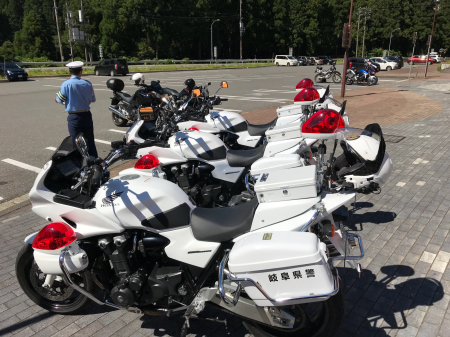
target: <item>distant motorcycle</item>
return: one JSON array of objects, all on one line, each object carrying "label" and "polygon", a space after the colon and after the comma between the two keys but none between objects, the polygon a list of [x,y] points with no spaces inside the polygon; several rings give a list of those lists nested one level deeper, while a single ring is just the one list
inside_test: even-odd
[{"label": "distant motorcycle", "polygon": [[350,85],[356,82],[358,84],[363,83],[367,83],[368,87],[374,85],[378,82],[378,78],[375,74],[374,66],[373,65],[368,63],[365,68],[362,69],[358,71],[355,67],[353,67],[347,70],[346,77],[346,84]]},{"label": "distant motorcycle", "polygon": [[316,67],[315,83],[316,82],[326,82],[327,79],[332,78],[333,82],[336,83],[340,83],[342,80],[341,74],[337,71],[335,66],[337,62],[333,61],[329,64],[332,66],[327,70],[326,71],[321,68],[323,67]]}]

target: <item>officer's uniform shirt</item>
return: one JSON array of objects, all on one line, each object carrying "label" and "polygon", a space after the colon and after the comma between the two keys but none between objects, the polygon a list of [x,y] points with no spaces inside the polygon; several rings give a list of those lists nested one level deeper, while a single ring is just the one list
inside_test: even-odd
[{"label": "officer's uniform shirt", "polygon": [[67,112],[84,111],[90,109],[90,104],[96,101],[94,90],[92,84],[88,81],[77,76],[72,76],[70,79],[62,83],[61,90],[57,93],[56,98],[57,102],[65,105],[65,109]]}]

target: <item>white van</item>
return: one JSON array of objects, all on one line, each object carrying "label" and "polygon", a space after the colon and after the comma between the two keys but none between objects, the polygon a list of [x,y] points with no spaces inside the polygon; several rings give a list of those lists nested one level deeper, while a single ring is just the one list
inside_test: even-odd
[{"label": "white van", "polygon": [[277,55],[275,56],[275,60],[274,62],[276,66],[296,66],[298,65],[298,61],[292,56],[288,55]]}]

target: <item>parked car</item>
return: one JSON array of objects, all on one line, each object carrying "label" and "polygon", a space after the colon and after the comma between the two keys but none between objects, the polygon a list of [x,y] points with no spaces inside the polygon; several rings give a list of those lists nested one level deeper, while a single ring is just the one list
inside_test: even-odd
[{"label": "parked car", "polygon": [[107,59],[100,61],[100,63],[94,68],[94,72],[96,76],[102,75],[106,75],[115,76],[120,74],[121,75],[127,75],[129,72],[127,61],[124,59],[119,59],[115,58],[117,59]]},{"label": "parked car", "polygon": [[314,57],[315,61],[316,64],[319,65],[323,65],[324,64],[322,60],[323,59],[321,59],[318,57]]},{"label": "parked car", "polygon": [[307,58],[309,61],[309,65],[315,65],[316,63],[315,58],[313,57],[307,57]]},{"label": "parked car", "polygon": [[305,63],[304,65],[310,65],[311,62],[308,57],[304,56],[298,56],[297,59],[298,61],[303,60],[304,64]]},{"label": "parked car", "polygon": [[0,63],[0,74],[4,76],[5,76],[8,81],[17,80],[21,80],[25,81],[28,79],[28,75],[26,71],[18,65],[15,63],[11,62],[7,62],[5,63]]},{"label": "parked car", "polygon": [[385,59],[389,61],[393,61],[397,63],[399,69],[403,67],[404,66],[404,62],[403,57],[399,56],[388,56],[383,59]]},{"label": "parked car", "polygon": [[305,66],[307,65],[307,61],[301,58],[302,57],[297,57],[298,65],[299,66]]},{"label": "parked car", "polygon": [[372,61],[374,60],[370,61],[370,59],[365,59],[366,62],[370,62],[375,68],[375,72],[379,72],[381,69],[381,67],[379,63]]},{"label": "parked car", "polygon": [[[417,64],[425,64],[426,62],[427,56],[425,55],[413,55],[413,56],[409,58],[408,63]],[[429,58],[428,60],[428,64],[433,64],[434,62],[432,58]]]},{"label": "parked car", "polygon": [[383,70],[390,71],[394,69],[398,69],[398,65],[396,62],[392,61],[388,61],[380,57],[378,58],[370,58],[369,60],[374,63],[378,63],[380,65],[380,69]]},{"label": "parked car", "polygon": [[333,61],[331,57],[327,56],[319,56],[318,55],[319,59],[321,59],[324,65],[326,64],[330,64]]},{"label": "parked car", "polygon": [[276,55],[275,60],[275,65],[277,66],[281,65],[282,66],[295,66],[299,63],[298,62],[293,56],[287,55]]},{"label": "parked car", "polygon": [[351,57],[349,58],[348,59],[348,67],[353,67],[358,71],[364,68],[365,68],[365,59],[361,57]]},{"label": "parked car", "polygon": [[434,54],[435,55],[430,55],[430,58],[434,60],[436,64],[437,63],[441,63],[442,62],[442,58],[438,55]]}]

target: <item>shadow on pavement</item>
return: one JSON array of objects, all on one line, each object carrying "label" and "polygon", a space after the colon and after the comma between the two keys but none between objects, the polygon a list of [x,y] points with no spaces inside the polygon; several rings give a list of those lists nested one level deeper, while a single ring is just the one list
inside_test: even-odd
[{"label": "shadow on pavement", "polygon": [[389,336],[392,329],[400,331],[406,329],[417,317],[412,309],[421,310],[420,307],[428,307],[441,300],[445,294],[441,283],[434,279],[426,277],[415,277],[415,272],[413,268],[403,265],[391,265],[382,267],[379,274],[375,275],[372,271],[366,269],[362,278],[358,280],[357,271],[349,269],[338,268],[341,276],[345,281],[346,317],[341,327],[345,335],[360,335],[365,333],[378,336]]}]

